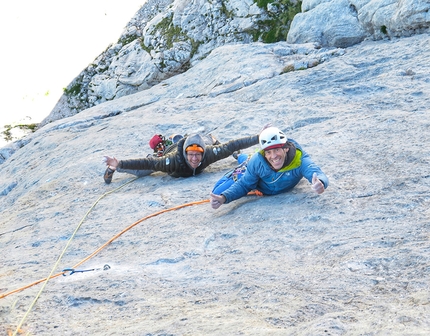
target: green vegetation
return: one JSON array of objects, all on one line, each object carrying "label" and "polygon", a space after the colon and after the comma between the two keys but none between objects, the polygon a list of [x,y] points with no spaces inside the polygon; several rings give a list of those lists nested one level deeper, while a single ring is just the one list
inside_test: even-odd
[{"label": "green vegetation", "polygon": [[126,45],[132,42],[138,38],[137,36],[133,35],[134,36],[129,36],[121,38],[118,40],[118,44]]},{"label": "green vegetation", "polygon": [[4,140],[8,142],[11,141],[16,140],[13,136],[11,131],[15,128],[19,129],[28,133],[31,132],[31,133],[35,132],[36,128],[37,128],[38,124],[33,123],[31,124],[19,124],[14,126],[10,125],[4,125],[4,131],[2,132]]},{"label": "green vegetation", "polygon": [[387,27],[384,25],[383,24],[380,28],[381,33],[384,33],[382,34],[387,35]]},{"label": "green vegetation", "polygon": [[265,8],[267,11],[267,6],[269,3],[273,3],[275,1],[271,0],[256,0],[258,1],[254,1],[257,5],[257,6],[261,8]]},{"label": "green vegetation", "polygon": [[181,28],[172,24],[173,16],[174,15],[169,15],[171,16],[163,18],[155,27],[155,30],[160,30],[163,37],[165,37],[166,41],[166,45],[169,49],[173,47],[173,43],[176,42],[184,41],[187,39],[187,35],[183,32],[182,32]]},{"label": "green vegetation", "polygon": [[192,49],[191,48],[190,58],[192,58],[197,51],[201,43],[202,42],[196,41],[193,39],[190,40]]},{"label": "green vegetation", "polygon": [[[197,52],[199,45],[200,47],[200,42],[196,41],[193,39],[189,38],[187,34],[183,31],[182,31],[181,27],[173,25],[172,20],[173,22],[173,14],[169,16],[162,19],[153,29],[161,32],[159,33],[165,38],[166,42],[166,47],[170,49],[175,42],[188,42],[191,44],[191,48],[190,58]],[[150,53],[151,50],[152,49],[144,45],[143,40],[141,43],[141,48]]]},{"label": "green vegetation", "polygon": [[292,21],[295,15],[301,12],[301,7],[302,1],[298,0],[295,4],[290,0],[254,0],[258,7],[263,8],[267,11],[268,4],[271,4],[277,8],[277,13],[268,12],[269,19],[258,22],[259,29],[248,31],[252,34],[255,41],[260,40],[266,43],[272,43],[280,41],[285,41]]},{"label": "green vegetation", "polygon": [[233,11],[228,11],[223,1],[222,4],[221,11],[219,11],[223,14],[228,18],[232,18],[234,16]]},{"label": "green vegetation", "polygon": [[285,66],[282,71],[281,74],[282,74],[294,71],[295,70],[294,65],[290,64],[286,66]]},{"label": "green vegetation", "polygon": [[151,52],[152,48],[148,47],[144,44],[144,40],[142,39],[140,39],[140,45],[144,51],[145,50],[149,55]]},{"label": "green vegetation", "polygon": [[80,93],[82,86],[82,84],[80,83],[75,83],[69,88],[71,89],[65,88],[63,88],[64,95],[65,94],[69,96],[74,95],[78,95]]}]

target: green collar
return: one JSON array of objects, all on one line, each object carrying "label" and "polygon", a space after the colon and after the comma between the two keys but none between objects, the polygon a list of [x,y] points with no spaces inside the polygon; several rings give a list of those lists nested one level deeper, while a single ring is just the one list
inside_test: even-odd
[{"label": "green collar", "polygon": [[[280,169],[278,172],[284,172],[298,168],[301,164],[302,151],[300,149],[296,148],[296,153],[294,158],[291,163],[287,166]],[[261,150],[260,153],[264,158],[264,150]]]}]

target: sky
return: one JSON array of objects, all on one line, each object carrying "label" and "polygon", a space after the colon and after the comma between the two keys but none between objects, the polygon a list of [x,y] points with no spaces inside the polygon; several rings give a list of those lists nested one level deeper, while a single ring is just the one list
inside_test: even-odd
[{"label": "sky", "polygon": [[0,63],[2,78],[0,82],[0,129],[6,124],[23,123],[37,123],[43,120],[51,111],[61,96],[65,87],[100,54],[111,44],[118,40],[126,25],[146,0],[78,0],[72,1],[50,0],[17,0],[13,1],[2,1],[0,5]]}]

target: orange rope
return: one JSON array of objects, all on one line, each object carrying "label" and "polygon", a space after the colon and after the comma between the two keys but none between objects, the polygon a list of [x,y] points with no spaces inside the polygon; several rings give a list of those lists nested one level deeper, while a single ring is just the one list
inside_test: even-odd
[{"label": "orange rope", "polygon": [[[189,206],[201,204],[209,202],[209,198],[205,200],[192,202],[183,204],[172,208],[166,209],[156,212],[141,219],[135,222],[114,236],[105,243],[95,251],[72,267],[76,268],[94,256],[98,253],[113,241],[132,228],[143,221],[161,214],[167,212],[180,209]],[[16,289],[6,293],[0,295],[0,299],[4,298],[10,295],[21,291],[31,287],[47,280],[47,277],[36,281],[23,287]],[[50,279],[55,278],[63,274],[65,272],[61,272],[51,276]]]},{"label": "orange rope", "polygon": [[[143,221],[153,217],[157,216],[166,212],[177,210],[188,206],[197,205],[210,202],[210,199],[203,200],[187,203],[177,206],[159,211],[145,217],[135,222],[114,236],[105,243],[95,251],[72,267],[76,268],[94,256],[98,253],[113,241],[132,228]],[[47,278],[43,278],[20,288],[11,291],[0,295],[0,299],[4,298],[10,295],[21,291],[31,287],[47,280]],[[256,190],[248,193],[248,195],[253,195],[262,196],[262,193]],[[63,274],[65,272],[59,272],[49,277],[49,279],[55,278]]]},{"label": "orange rope", "polygon": [[180,209],[189,206],[201,204],[206,203],[210,201],[209,199],[206,200],[198,201],[187,203],[171,208],[162,210],[147,216],[137,221],[129,226],[113,237],[105,243],[95,251],[84,259],[72,267],[75,268],[79,266],[94,256],[113,241],[126,232],[135,226],[143,221],[161,214],[167,212]]}]

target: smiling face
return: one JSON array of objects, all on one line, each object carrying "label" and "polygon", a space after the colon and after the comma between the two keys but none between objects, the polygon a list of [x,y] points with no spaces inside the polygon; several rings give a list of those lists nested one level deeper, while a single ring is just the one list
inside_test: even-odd
[{"label": "smiling face", "polygon": [[276,148],[272,149],[266,150],[264,154],[266,159],[275,170],[278,170],[282,168],[284,164],[289,148]]},{"label": "smiling face", "polygon": [[196,169],[200,164],[202,159],[203,153],[199,151],[198,151],[191,150],[187,151],[187,160],[190,166],[194,169]]}]

